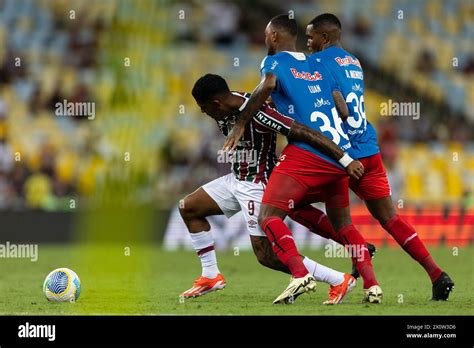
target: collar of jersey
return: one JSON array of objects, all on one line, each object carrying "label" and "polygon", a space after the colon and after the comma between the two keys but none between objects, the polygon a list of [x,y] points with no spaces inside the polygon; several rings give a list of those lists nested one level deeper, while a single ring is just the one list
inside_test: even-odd
[{"label": "collar of jersey", "polygon": [[306,55],[304,53],[300,52],[285,51],[281,51],[289,54],[296,59],[302,61],[306,60]]}]

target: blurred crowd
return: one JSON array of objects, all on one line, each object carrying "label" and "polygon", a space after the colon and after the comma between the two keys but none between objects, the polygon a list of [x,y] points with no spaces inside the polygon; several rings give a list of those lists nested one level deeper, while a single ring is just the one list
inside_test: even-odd
[{"label": "blurred crowd", "polygon": [[[474,82],[473,8],[468,1],[456,0],[437,1],[331,0],[278,2],[267,0],[214,1],[116,0],[0,0],[0,189],[0,209],[70,210],[75,201],[94,196],[98,185],[112,175],[124,151],[131,151],[139,184],[138,200],[160,207],[173,207],[182,196],[208,181],[229,172],[229,165],[215,161],[223,140],[214,122],[200,112],[190,94],[194,80],[208,72],[223,74],[233,89],[251,91],[259,81],[258,67],[265,54],[263,31],[271,16],[292,11],[299,23],[299,49],[306,52],[305,25],[318,13],[331,12],[339,16],[343,25],[344,46],[359,57],[365,70],[366,86],[366,114],[377,129],[381,150],[388,169],[394,195],[412,202],[471,202],[474,185]],[[421,119],[380,116],[380,105],[390,99],[403,102],[416,101],[421,103]],[[93,122],[84,117],[57,117],[56,102],[94,102],[99,115]],[[131,68],[123,65],[124,57],[129,57]],[[279,139],[279,147],[284,146],[284,139]]]},{"label": "blurred crowd", "polygon": [[55,103],[72,102],[96,102],[93,91],[94,77],[98,57],[97,52],[98,39],[105,23],[99,12],[89,11],[83,2],[73,1],[69,3],[63,1],[1,0],[0,5],[0,39],[1,43],[0,58],[0,209],[22,210],[26,209],[41,210],[68,210],[78,205],[77,198],[92,194],[98,168],[102,161],[94,141],[94,132],[86,117],[59,117]]},{"label": "blurred crowd", "polygon": [[[294,1],[278,4],[272,1],[248,1],[176,2],[174,7],[177,14],[182,8],[188,15],[189,20],[177,22],[174,38],[177,50],[182,56],[192,51],[193,59],[188,70],[181,71],[181,76],[194,77],[193,81],[183,84],[179,93],[188,93],[195,79],[209,71],[219,73],[226,77],[234,89],[244,89],[250,92],[258,82],[258,66],[265,53],[263,31],[271,16],[292,11],[299,24],[298,50],[306,51],[306,39],[304,31],[308,22],[317,14],[331,12],[338,15],[343,25],[343,45],[360,58],[365,72],[366,93],[365,101],[368,119],[377,127],[380,147],[388,170],[394,196],[416,203],[471,202],[474,185],[474,81],[472,74],[474,25],[471,20],[474,8],[465,1],[403,1],[324,1]],[[204,117],[189,99],[196,121],[192,127],[200,132],[203,140],[191,146],[193,151],[174,153],[176,142],[169,138],[167,155],[168,171],[173,178],[180,176],[179,186],[161,183],[170,193],[187,192],[222,173],[222,166],[215,164],[215,153],[223,142],[222,135],[201,127]],[[403,102],[420,102],[421,118],[380,116],[380,107],[389,100]],[[232,66],[237,56],[239,67]],[[201,150],[196,161],[196,147]],[[453,153],[459,155],[454,162]]]}]

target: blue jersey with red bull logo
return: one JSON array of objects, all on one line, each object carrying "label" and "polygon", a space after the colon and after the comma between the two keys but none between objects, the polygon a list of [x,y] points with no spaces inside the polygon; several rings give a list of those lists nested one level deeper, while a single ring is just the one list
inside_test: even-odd
[{"label": "blue jersey with red bull logo", "polygon": [[[284,51],[264,58],[261,65],[261,74],[273,73],[277,78],[277,85],[271,96],[278,111],[315,130],[320,131],[345,151],[350,150],[351,146],[348,136],[344,132],[341,120],[337,112],[331,92],[339,89],[336,82],[322,63],[308,60],[305,54],[298,52],[288,52]],[[289,143],[308,151],[340,167],[338,162],[307,144],[299,141],[289,141]]]},{"label": "blue jersey with red bull logo", "polygon": [[365,113],[364,100],[364,88],[363,71],[359,60],[353,55],[339,47],[332,46],[324,50],[311,55],[309,58],[323,64],[331,74],[336,81],[346,101],[349,111],[349,116],[344,123],[344,128],[348,135],[352,146],[351,155],[355,158],[362,158],[371,156],[378,153],[379,151],[375,129],[367,120]]}]

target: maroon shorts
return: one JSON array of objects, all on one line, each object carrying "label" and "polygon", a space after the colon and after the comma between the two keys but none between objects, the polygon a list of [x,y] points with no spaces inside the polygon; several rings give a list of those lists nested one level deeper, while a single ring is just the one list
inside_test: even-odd
[{"label": "maroon shorts", "polygon": [[348,177],[345,171],[337,166],[307,151],[293,145],[287,145],[280,156],[279,161],[273,170],[263,196],[262,203],[274,206],[288,212],[305,205],[316,202],[325,202],[327,208],[344,208],[349,206],[348,187]]},{"label": "maroon shorts", "polygon": [[369,200],[378,199],[391,196],[391,192],[387,177],[386,171],[382,161],[380,153],[369,157],[358,159],[364,165],[364,174],[360,180],[349,179],[349,188],[363,200]]}]

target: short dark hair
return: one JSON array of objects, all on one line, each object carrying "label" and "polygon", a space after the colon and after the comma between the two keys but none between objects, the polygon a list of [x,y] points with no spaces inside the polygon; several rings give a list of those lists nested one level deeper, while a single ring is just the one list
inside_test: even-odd
[{"label": "short dark hair", "polygon": [[315,28],[324,25],[334,25],[338,27],[340,29],[342,29],[341,23],[337,16],[333,14],[329,13],[326,13],[319,15],[314,18],[310,21],[309,25],[313,25]]},{"label": "short dark hair", "polygon": [[229,88],[225,79],[218,75],[208,73],[200,78],[196,81],[192,90],[192,94],[196,101],[203,103],[208,101],[215,97],[216,95],[227,92],[230,92]]},{"label": "short dark hair", "polygon": [[297,23],[295,19],[294,18],[290,18],[289,15],[285,14],[281,14],[274,17],[270,20],[272,26],[273,26],[278,29],[286,31],[288,33],[292,36],[296,36],[297,34]]}]

